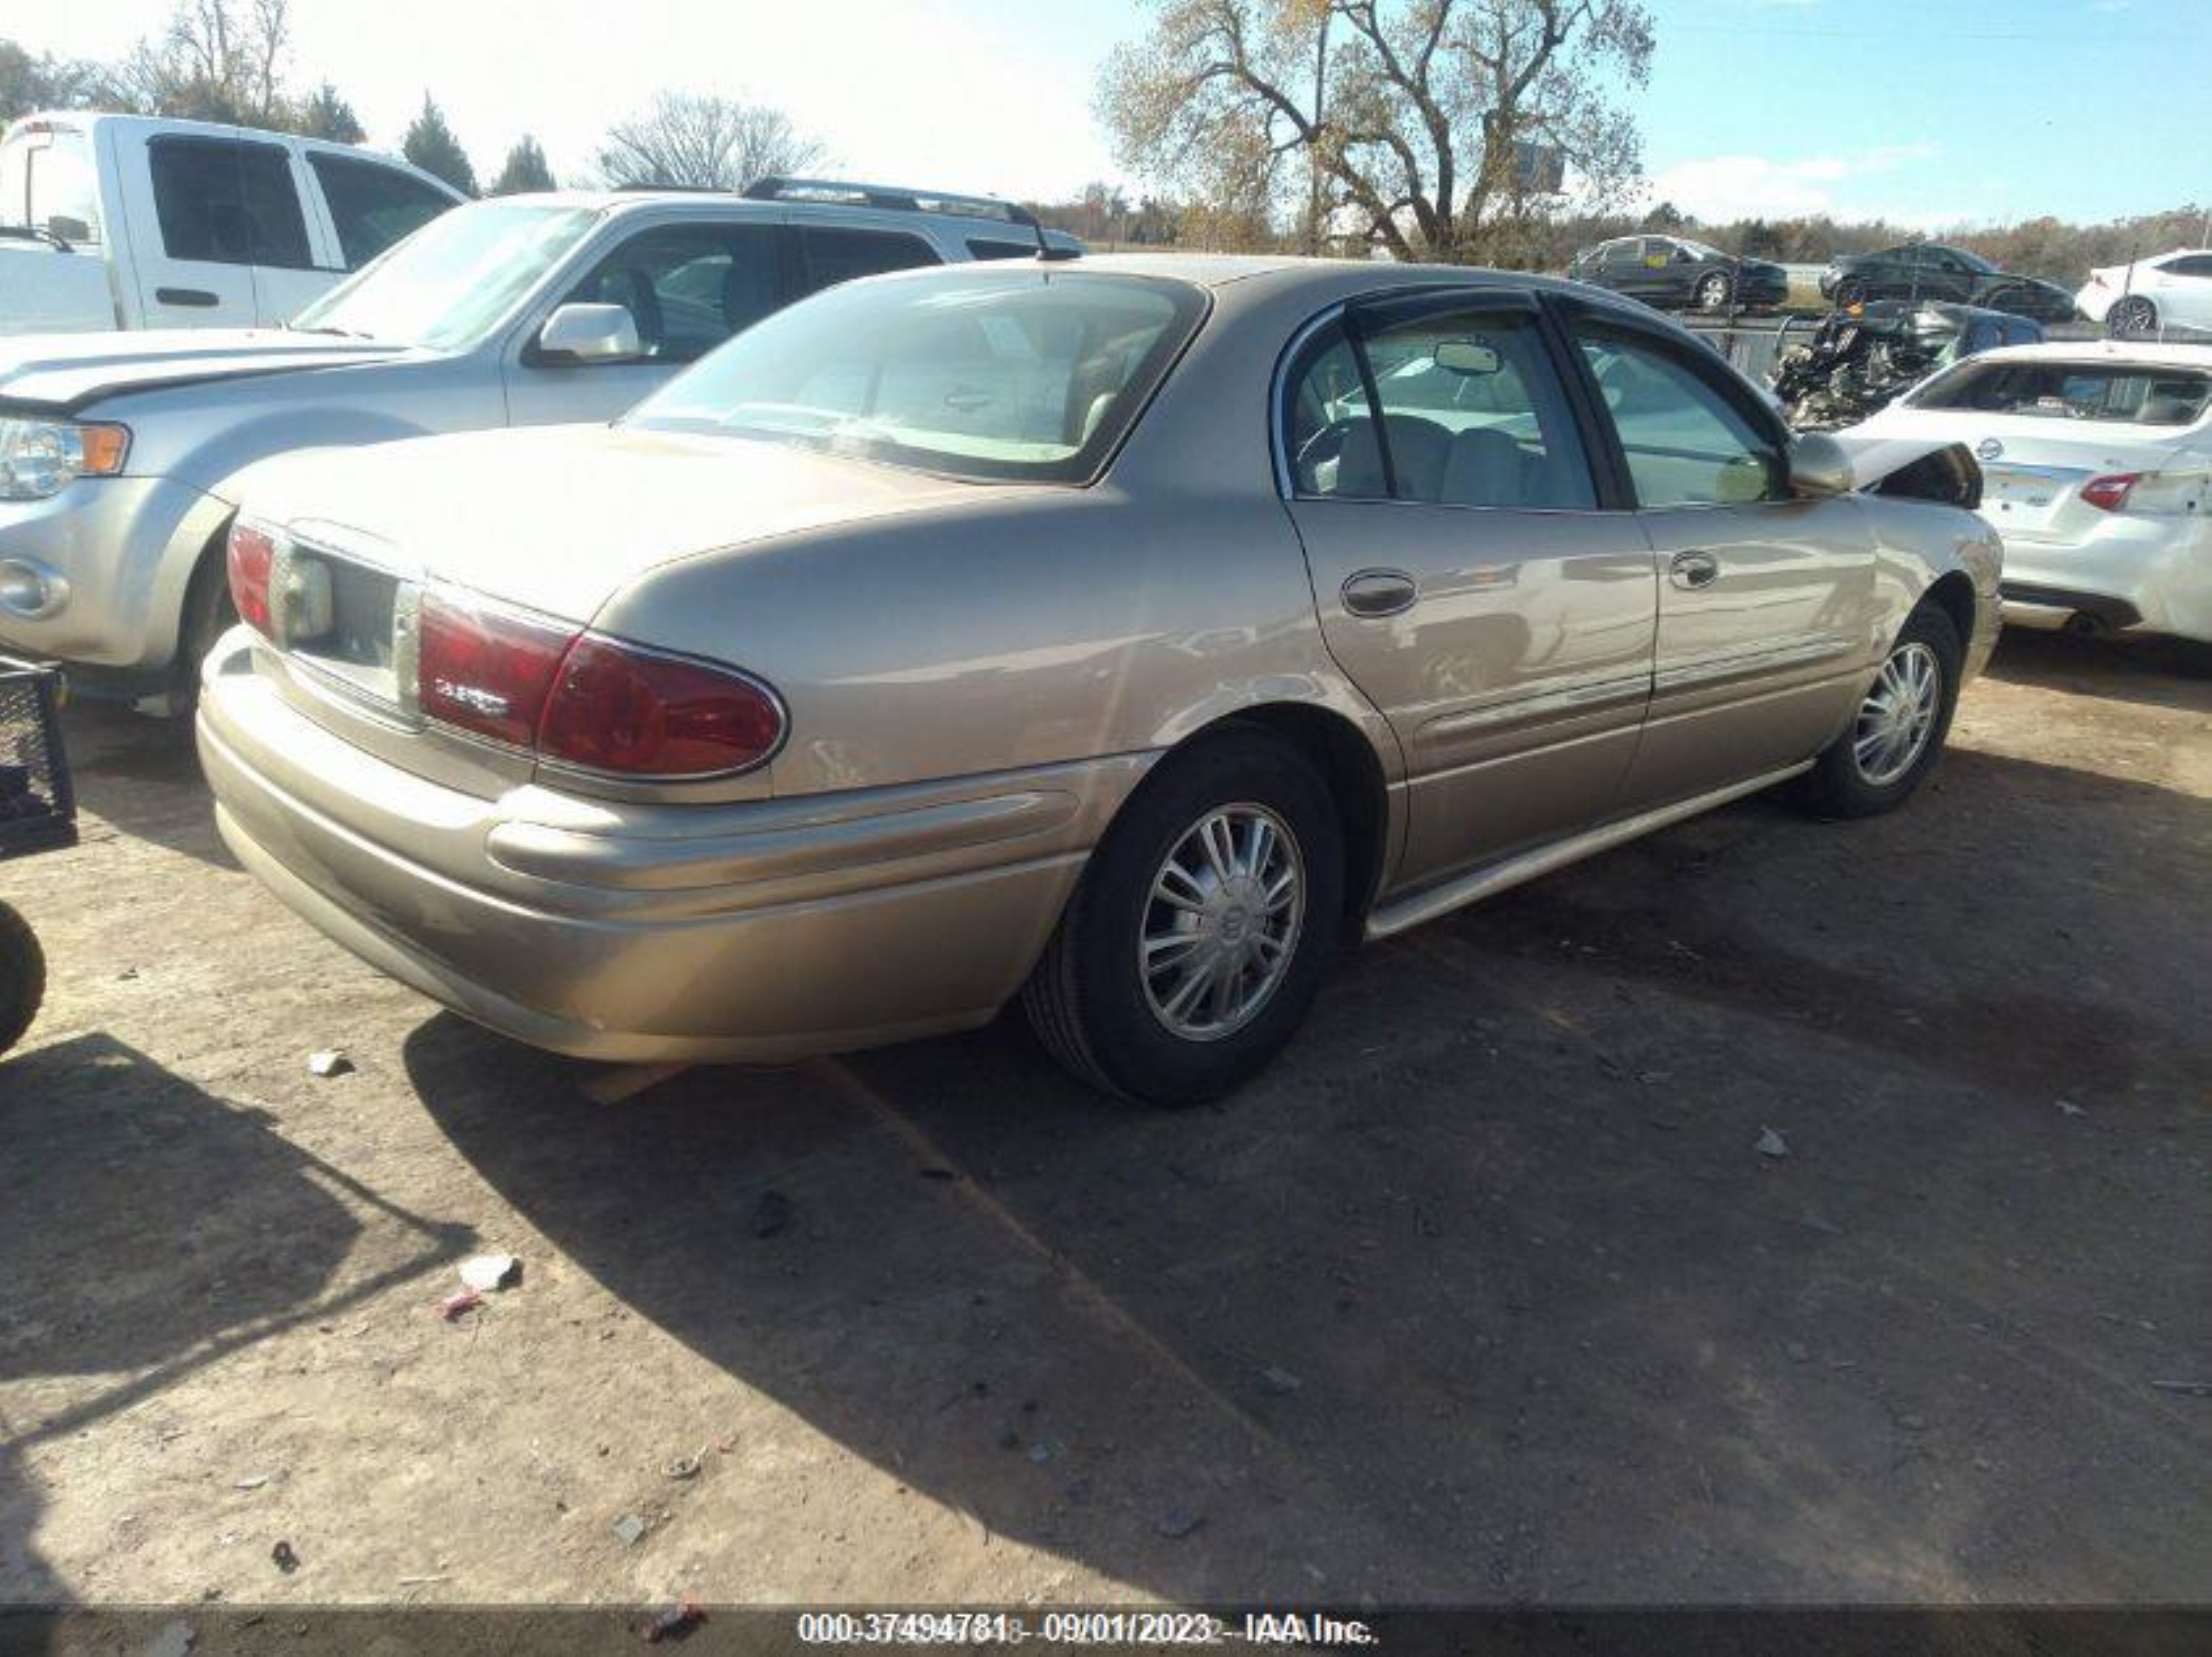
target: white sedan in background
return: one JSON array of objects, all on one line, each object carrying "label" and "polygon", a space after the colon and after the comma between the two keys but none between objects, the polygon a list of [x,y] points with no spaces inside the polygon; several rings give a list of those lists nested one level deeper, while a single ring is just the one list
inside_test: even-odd
[{"label": "white sedan in background", "polygon": [[2212,249],[2179,249],[2127,265],[2094,269],[2075,300],[2080,310],[2092,320],[2104,322],[2112,336],[2153,334],[2169,327],[2212,332]]},{"label": "white sedan in background", "polygon": [[2212,345],[2113,343],[2009,347],[1976,355],[1940,373],[1844,436],[1875,439],[1947,440],[1968,445],[1984,470],[1982,516],[1998,531],[2005,548],[2002,592],[2008,620],[2087,632],[2136,629],[2212,642]]}]

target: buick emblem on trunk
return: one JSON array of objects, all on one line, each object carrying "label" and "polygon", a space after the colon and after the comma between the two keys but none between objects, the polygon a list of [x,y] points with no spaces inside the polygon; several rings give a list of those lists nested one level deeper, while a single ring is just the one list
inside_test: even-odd
[{"label": "buick emblem on trunk", "polygon": [[1996,459],[2004,452],[2003,446],[1999,440],[1992,437],[1984,439],[1977,445],[1975,452],[1978,458],[1985,461]]}]

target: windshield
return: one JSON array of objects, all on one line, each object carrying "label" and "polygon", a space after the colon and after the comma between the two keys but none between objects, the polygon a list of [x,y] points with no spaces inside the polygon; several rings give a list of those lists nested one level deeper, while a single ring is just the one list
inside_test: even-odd
[{"label": "windshield", "polygon": [[1203,292],[1179,281],[1039,270],[1016,273],[994,264],[989,276],[947,273],[863,282],[830,290],[757,324],[635,409],[626,424],[773,440],[976,481],[1082,482],[1095,474],[1202,317]]},{"label": "windshield", "polygon": [[2071,363],[2061,361],[1969,362],[1932,383],[1911,401],[1918,408],[2168,427],[2192,425],[2205,414],[2212,379],[2203,372],[2141,365]]},{"label": "windshield", "polygon": [[443,214],[300,313],[291,325],[296,330],[329,331],[436,349],[457,349],[474,343],[587,234],[600,217],[598,209],[538,204],[478,203]]}]

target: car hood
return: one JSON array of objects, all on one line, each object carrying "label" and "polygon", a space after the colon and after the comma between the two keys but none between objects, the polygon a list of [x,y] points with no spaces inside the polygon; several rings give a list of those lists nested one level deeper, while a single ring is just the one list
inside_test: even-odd
[{"label": "car hood", "polygon": [[276,330],[184,330],[93,334],[27,335],[0,338],[0,404],[70,413],[117,395],[225,379],[345,367],[408,355],[412,348],[393,343]]},{"label": "car hood", "polygon": [[587,622],[623,586],[653,568],[685,557],[818,529],[973,501],[985,488],[763,440],[592,425],[493,431],[403,440],[362,451],[325,450],[279,457],[251,468],[240,476],[240,513],[366,555],[410,577],[450,581],[491,598],[572,622]]}]

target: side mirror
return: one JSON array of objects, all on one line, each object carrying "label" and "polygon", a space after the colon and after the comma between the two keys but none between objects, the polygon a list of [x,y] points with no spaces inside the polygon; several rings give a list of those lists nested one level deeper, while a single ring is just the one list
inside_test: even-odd
[{"label": "side mirror", "polygon": [[70,215],[55,215],[49,217],[46,227],[51,234],[73,245],[91,240],[91,228],[84,219]]},{"label": "side mirror", "polygon": [[550,314],[538,333],[535,345],[542,357],[562,362],[585,364],[636,360],[644,355],[636,324],[627,307],[615,304],[574,303],[561,306]]},{"label": "side mirror", "polygon": [[1801,496],[1832,496],[1850,494],[1855,484],[1854,466],[1849,452],[1834,438],[1826,433],[1807,432],[1799,434],[1788,452],[1789,480],[1792,493]]}]

